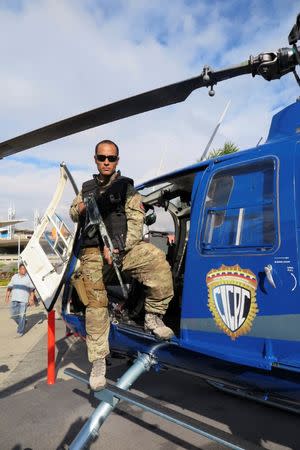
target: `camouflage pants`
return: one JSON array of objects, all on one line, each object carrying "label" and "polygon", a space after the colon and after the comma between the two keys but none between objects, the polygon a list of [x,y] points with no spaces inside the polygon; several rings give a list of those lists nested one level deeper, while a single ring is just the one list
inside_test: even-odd
[{"label": "camouflage pants", "polygon": [[[108,300],[103,279],[103,268],[105,263],[101,254],[97,248],[83,249],[81,256],[81,270],[84,280],[85,287],[89,301],[86,310],[86,322],[88,358],[91,363],[99,358],[103,358],[109,354],[108,338],[110,326],[108,311]],[[145,308],[146,312],[164,314],[173,295],[173,285],[170,267],[163,252],[150,243],[141,242],[127,252],[123,260],[123,265],[122,270],[143,284],[146,290]]]}]

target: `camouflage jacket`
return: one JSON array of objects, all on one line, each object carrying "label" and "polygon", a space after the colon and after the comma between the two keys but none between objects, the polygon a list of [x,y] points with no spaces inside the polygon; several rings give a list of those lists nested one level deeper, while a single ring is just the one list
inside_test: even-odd
[{"label": "camouflage jacket", "polygon": [[[145,213],[140,194],[136,191],[132,185],[128,185],[126,196],[125,208],[125,212],[127,221],[127,228],[126,243],[125,250],[128,251],[129,250],[142,240],[143,232],[144,217]],[[72,202],[69,213],[71,218],[74,222],[78,222],[79,220],[78,204],[83,201],[81,191]],[[119,172],[117,172],[110,178],[109,185],[119,176]]]}]

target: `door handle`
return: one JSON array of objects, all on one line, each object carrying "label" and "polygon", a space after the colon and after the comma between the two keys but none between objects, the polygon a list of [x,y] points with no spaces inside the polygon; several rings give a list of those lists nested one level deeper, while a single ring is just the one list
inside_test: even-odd
[{"label": "door handle", "polygon": [[266,275],[266,277],[268,281],[273,288],[276,288],[276,285],[273,278],[272,274],[273,268],[271,264],[268,264],[268,265],[264,267],[264,271]]}]

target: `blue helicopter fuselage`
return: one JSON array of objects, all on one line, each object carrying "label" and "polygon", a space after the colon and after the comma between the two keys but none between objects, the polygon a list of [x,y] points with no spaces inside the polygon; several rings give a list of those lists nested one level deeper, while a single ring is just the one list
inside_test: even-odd
[{"label": "blue helicopter fuselage", "polygon": [[[161,177],[139,186],[140,190],[193,175],[193,185],[191,193],[188,240],[185,257],[181,306],[180,332],[170,343],[159,343],[150,335],[122,324],[111,324],[110,345],[113,350],[132,355],[138,352],[149,352],[157,343],[156,352],[158,366],[168,366],[197,373],[208,379],[222,379],[233,383],[284,394],[300,402],[300,301],[299,268],[300,208],[300,148],[299,144],[300,122],[300,102],[296,102],[274,116],[266,143],[255,148],[203,162]],[[64,313],[64,318],[78,333],[85,335],[84,318]]]}]

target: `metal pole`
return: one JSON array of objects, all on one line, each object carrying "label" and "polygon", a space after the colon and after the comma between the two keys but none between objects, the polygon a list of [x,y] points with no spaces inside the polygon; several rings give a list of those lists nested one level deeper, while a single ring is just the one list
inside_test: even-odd
[{"label": "metal pole", "polygon": [[47,378],[47,385],[51,385],[55,384],[55,310],[51,310],[48,314],[48,355]]},{"label": "metal pole", "polygon": [[[117,398],[113,407],[109,403],[102,401],[82,428],[79,433],[71,444],[68,450],[80,450],[85,449],[87,444],[98,436],[98,431],[105,420],[115,407],[119,401]],[[155,363],[155,359],[151,356],[147,354],[140,354],[134,363],[121,377],[116,384],[116,386],[127,391],[135,381]]]}]

